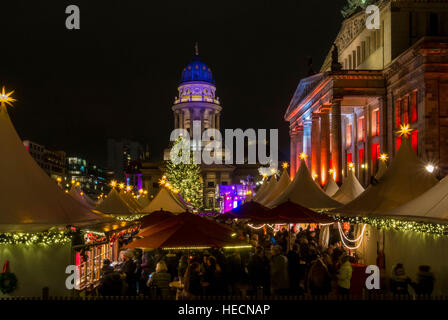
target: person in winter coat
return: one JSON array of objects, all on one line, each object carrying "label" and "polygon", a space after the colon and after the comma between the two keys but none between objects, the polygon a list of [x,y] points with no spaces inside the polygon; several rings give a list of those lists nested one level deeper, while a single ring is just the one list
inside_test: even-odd
[{"label": "person in winter coat", "polygon": [[288,259],[282,254],[282,250],[281,246],[275,246],[272,250],[272,255],[270,263],[270,272],[271,292],[276,295],[284,295],[288,293],[289,286],[288,263]]},{"label": "person in winter coat", "polygon": [[419,266],[419,270],[417,274],[417,282],[415,283],[411,283],[411,285],[415,291],[416,295],[431,295],[433,291],[435,279],[433,274],[430,270],[430,266],[422,265],[423,266]]},{"label": "person in winter coat", "polygon": [[265,255],[263,247],[260,246],[256,248],[255,254],[251,258],[248,265],[248,271],[251,283],[254,291],[259,287],[263,287],[264,294],[269,294],[269,286],[270,268],[269,261]]},{"label": "person in winter coat", "polygon": [[150,275],[150,277],[147,283],[148,288],[153,286],[156,287],[156,295],[159,297],[168,298],[170,293],[169,284],[171,280],[171,275],[168,271],[168,268],[165,262],[163,260],[156,264],[156,271]]},{"label": "person in winter coat", "polygon": [[338,272],[337,276],[338,290],[339,294],[344,295],[348,295],[350,291],[351,282],[352,274],[352,267],[350,261],[349,262],[350,258],[348,255],[343,255],[341,258],[341,263]]},{"label": "person in winter coat", "polygon": [[405,270],[403,264],[399,263],[393,267],[392,274],[390,281],[390,288],[391,292],[395,295],[409,295],[408,289],[408,285],[409,285],[411,281],[409,277],[406,275]]},{"label": "person in winter coat", "polygon": [[319,257],[319,258],[315,260],[312,264],[308,274],[308,287],[312,295],[320,295],[318,296],[328,295],[331,290],[331,276],[328,268],[323,259]]}]

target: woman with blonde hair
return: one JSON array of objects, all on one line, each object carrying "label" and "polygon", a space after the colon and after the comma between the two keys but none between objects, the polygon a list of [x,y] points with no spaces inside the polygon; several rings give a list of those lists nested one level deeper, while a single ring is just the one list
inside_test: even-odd
[{"label": "woman with blonde hair", "polygon": [[156,295],[163,298],[168,298],[170,294],[169,284],[171,280],[171,276],[168,272],[167,264],[163,260],[157,263],[155,272],[151,273],[147,282],[147,287],[156,287]]}]

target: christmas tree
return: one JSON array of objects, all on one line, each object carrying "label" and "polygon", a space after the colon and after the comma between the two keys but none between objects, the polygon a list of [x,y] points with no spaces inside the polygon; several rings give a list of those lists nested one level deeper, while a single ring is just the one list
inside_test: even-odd
[{"label": "christmas tree", "polygon": [[348,0],[346,5],[341,11],[342,14],[345,19],[354,13],[358,12],[358,10],[364,10],[370,5],[378,1],[376,0]]},{"label": "christmas tree", "polygon": [[[199,210],[203,208],[203,184],[201,176],[201,171],[199,165],[193,163],[193,155],[191,151],[189,151],[189,163],[181,162],[177,164],[170,160],[167,162],[165,174],[167,182],[172,186],[172,188],[179,192],[183,198],[191,204],[195,210]],[[186,143],[180,138],[175,143],[173,147],[179,147],[178,157],[182,157],[182,150],[186,149],[178,146],[181,144]]]}]

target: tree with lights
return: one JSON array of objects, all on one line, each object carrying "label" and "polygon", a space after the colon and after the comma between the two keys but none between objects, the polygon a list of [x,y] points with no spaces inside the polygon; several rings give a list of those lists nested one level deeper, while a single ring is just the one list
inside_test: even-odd
[{"label": "tree with lights", "polygon": [[342,14],[344,18],[346,18],[350,16],[354,13],[361,9],[361,10],[365,10],[368,6],[378,1],[376,0],[348,0],[346,5],[341,11]]},{"label": "tree with lights", "polygon": [[[201,176],[201,170],[199,166],[193,162],[193,154],[191,151],[189,156],[190,160],[188,164],[182,162],[177,164],[170,160],[167,162],[165,174],[166,180],[173,189],[178,190],[182,197],[192,205],[194,209],[199,210],[203,208],[203,184]],[[186,143],[181,137],[176,140],[173,148],[178,144]],[[182,151],[186,148],[179,148],[178,156],[182,158]]]}]

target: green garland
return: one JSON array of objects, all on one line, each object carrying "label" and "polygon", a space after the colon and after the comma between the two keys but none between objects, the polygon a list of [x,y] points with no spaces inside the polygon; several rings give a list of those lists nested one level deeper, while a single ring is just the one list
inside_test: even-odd
[{"label": "green garland", "polygon": [[346,217],[334,216],[335,219],[342,222],[348,222],[352,224],[368,224],[376,227],[380,229],[391,229],[403,231],[409,231],[425,233],[433,234],[442,236],[444,235],[448,235],[448,225],[427,223],[422,222],[398,220],[389,218],[371,217]]},{"label": "green garland", "polygon": [[72,239],[72,235],[70,231],[44,231],[46,232],[32,233],[0,233],[0,244],[14,244],[37,245],[45,245],[62,244],[70,242]]},{"label": "green garland", "polygon": [[8,273],[0,273],[0,291],[4,294],[8,294],[12,292],[17,288],[17,284],[18,280],[15,274],[10,272],[6,272]]}]

